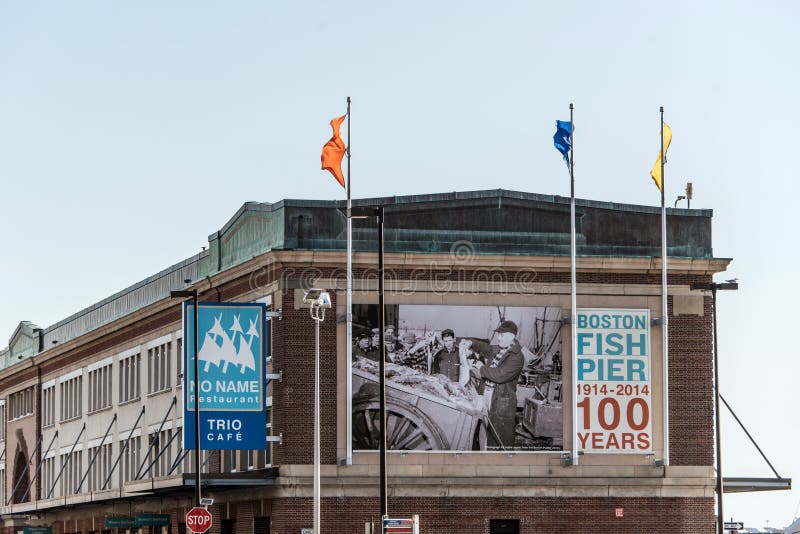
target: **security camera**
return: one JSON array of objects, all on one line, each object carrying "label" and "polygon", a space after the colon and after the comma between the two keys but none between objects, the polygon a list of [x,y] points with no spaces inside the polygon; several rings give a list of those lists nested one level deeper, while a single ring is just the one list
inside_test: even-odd
[{"label": "security camera", "polygon": [[327,291],[320,289],[310,289],[304,293],[303,303],[319,308],[331,308],[331,301],[329,293]]}]

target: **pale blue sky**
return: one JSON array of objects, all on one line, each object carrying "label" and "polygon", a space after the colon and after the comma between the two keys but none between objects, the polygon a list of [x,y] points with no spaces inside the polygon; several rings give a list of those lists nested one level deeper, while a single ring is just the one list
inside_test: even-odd
[{"label": "pale blue sky", "polygon": [[[345,97],[353,96],[353,195],[366,196],[501,188],[568,196],[568,176],[552,141],[555,119],[568,119],[568,104],[574,101],[577,194],[581,198],[656,205],[660,198],[648,175],[658,149],[659,105],[663,105],[674,134],[666,175],[670,203],[690,179],[695,185],[693,207],[714,209],[715,255],[734,258],[729,275],[740,277],[741,291],[720,296],[721,389],[782,475],[800,480],[800,428],[795,414],[800,355],[792,336],[798,290],[793,279],[798,256],[794,225],[799,176],[794,160],[797,141],[800,38],[796,28],[800,7],[796,2],[438,2],[104,2],[0,2],[0,225],[5,239],[0,262],[0,347],[23,318],[45,327],[197,251],[244,201],[342,197],[341,188],[319,168],[319,148],[331,136],[327,121],[345,111]],[[726,497],[726,514],[754,526],[789,524],[800,498],[797,491]],[[729,417],[723,417],[725,474],[769,476],[769,471]]]}]

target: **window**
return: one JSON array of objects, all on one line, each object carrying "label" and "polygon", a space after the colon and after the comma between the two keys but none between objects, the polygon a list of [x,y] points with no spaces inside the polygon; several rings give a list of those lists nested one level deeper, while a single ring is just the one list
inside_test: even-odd
[{"label": "window", "polygon": [[[95,447],[88,450],[88,457],[89,461],[96,456],[89,475],[88,483],[88,488],[90,492],[94,492],[101,491],[110,472],[114,458],[112,456],[112,444],[108,444]],[[110,480],[106,489],[110,488],[112,484]]]},{"label": "window", "polygon": [[60,482],[61,490],[61,496],[70,496],[74,494],[83,473],[82,468],[82,451],[74,451],[70,454],[64,454],[60,456],[61,463],[60,467],[62,471]]},{"label": "window", "polygon": [[183,352],[183,338],[176,338],[176,360],[177,364],[176,369],[177,369],[176,378],[176,384],[178,387],[182,386],[183,374],[183,361],[184,357]]},{"label": "window", "polygon": [[6,492],[5,475],[5,471],[4,467],[0,469],[0,504],[5,505],[6,501]]},{"label": "window", "polygon": [[264,449],[256,450],[226,450],[220,451],[221,468],[223,473],[236,472],[241,472],[253,470],[262,469],[267,466],[268,450]]},{"label": "window", "polygon": [[[119,465],[120,471],[120,486],[128,481],[135,480],[139,466],[141,455],[140,447],[141,445],[141,437],[138,436],[130,438],[128,445],[123,454]],[[120,447],[125,447],[125,441],[120,441]]]},{"label": "window", "polygon": [[[0,400],[0,441],[5,441],[5,428],[6,418],[5,405],[5,401]],[[0,485],[4,485],[4,477],[0,481]],[[6,500],[0,500],[0,503],[4,503]]]},{"label": "window", "polygon": [[10,420],[14,420],[34,414],[34,389],[33,387],[14,393],[9,396],[9,410]]},{"label": "window", "polygon": [[220,450],[222,467],[221,472],[226,473],[237,472],[236,457],[237,450]]},{"label": "window", "polygon": [[45,499],[49,498],[50,490],[54,482],[56,474],[55,467],[55,457],[50,457],[43,460],[41,474],[41,499]]},{"label": "window", "polygon": [[247,469],[252,470],[263,469],[268,465],[267,458],[267,452],[269,452],[266,449],[262,450],[247,450],[248,456],[248,464]]},{"label": "window", "polygon": [[[272,352],[272,320],[267,320],[265,323],[265,338],[266,360],[271,361],[273,355]],[[272,307],[268,307],[269,310],[272,311]]]},{"label": "window", "polygon": [[148,349],[148,393],[153,393],[165,390],[171,387],[172,383],[171,378],[171,352],[172,342],[165,343]]},{"label": "window", "polygon": [[183,449],[183,428],[179,427],[177,430],[177,436],[176,440],[178,447],[178,455],[181,459],[181,461],[175,470],[173,474],[189,473],[193,472],[192,466],[193,458],[193,451]]},{"label": "window", "polygon": [[489,530],[490,534],[519,534],[520,530],[520,523],[518,519],[490,519],[489,526]]},{"label": "window", "polygon": [[112,387],[111,362],[98,368],[92,370],[88,373],[89,377],[89,394],[88,403],[90,412],[97,411],[111,406],[112,402],[111,395]]},{"label": "window", "polygon": [[60,410],[60,421],[66,421],[80,417],[82,413],[82,408],[81,404],[82,396],[82,376],[79,375],[74,377],[66,379],[62,378],[60,385],[60,399],[61,403]]},{"label": "window", "polygon": [[[187,450],[183,449],[183,428],[179,427],[177,431],[178,434],[174,442],[177,442],[178,452],[176,459],[182,456],[181,462],[176,468],[173,474],[190,473],[194,473],[194,450]],[[201,473],[209,473],[210,465],[211,461],[209,459],[212,451],[203,450],[200,459],[201,467]],[[221,453],[224,451],[213,451]]]},{"label": "window", "polygon": [[[150,442],[152,445],[145,468],[149,467],[149,473],[144,473],[143,477],[159,477],[168,475],[173,462],[175,458],[176,443],[177,439],[172,439],[173,433],[173,429],[166,429],[157,434],[155,432],[149,436]],[[154,465],[150,466],[151,462]]]},{"label": "window", "polygon": [[140,362],[140,354],[136,353],[132,355],[120,360],[119,381],[119,402],[122,403],[140,398],[140,378],[139,374]]},{"label": "window", "polygon": [[55,425],[55,382],[53,382],[48,386],[42,389],[42,426],[45,427]]}]

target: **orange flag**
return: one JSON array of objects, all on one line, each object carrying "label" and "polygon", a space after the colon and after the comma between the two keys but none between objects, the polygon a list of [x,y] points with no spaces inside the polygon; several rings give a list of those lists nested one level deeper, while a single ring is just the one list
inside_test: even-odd
[{"label": "orange flag", "polygon": [[321,158],[322,170],[328,170],[342,187],[345,187],[345,182],[341,168],[341,162],[345,152],[346,148],[340,134],[340,127],[347,115],[332,119],[330,123],[333,130],[333,136],[322,148]]}]

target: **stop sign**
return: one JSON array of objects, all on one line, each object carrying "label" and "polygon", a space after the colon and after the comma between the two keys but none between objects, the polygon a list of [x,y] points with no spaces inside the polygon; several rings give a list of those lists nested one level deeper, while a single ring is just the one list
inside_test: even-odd
[{"label": "stop sign", "polygon": [[201,534],[207,531],[212,525],[212,516],[210,512],[204,508],[200,507],[194,507],[186,514],[186,524],[190,531],[195,534]]}]

